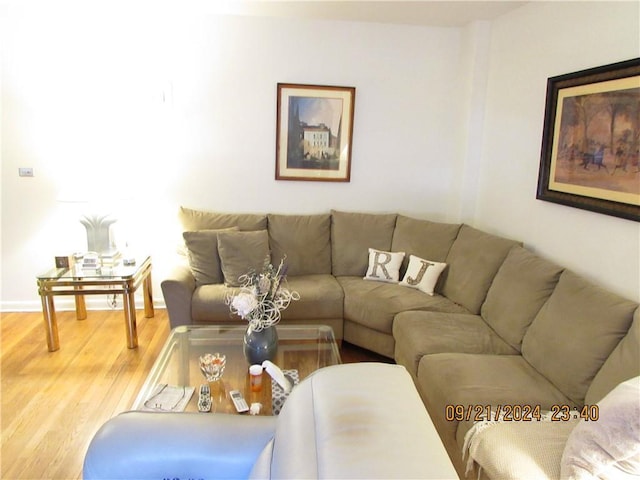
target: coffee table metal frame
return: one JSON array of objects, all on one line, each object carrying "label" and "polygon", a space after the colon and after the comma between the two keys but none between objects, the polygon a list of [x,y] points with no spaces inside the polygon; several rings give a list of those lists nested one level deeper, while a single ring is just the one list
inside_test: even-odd
[{"label": "coffee table metal frame", "polygon": [[[235,413],[232,403],[227,394],[232,390],[240,390],[249,404],[256,402],[264,405],[261,414],[271,415],[271,379],[267,373],[263,373],[262,390],[258,392],[251,392],[248,370],[249,365],[242,354],[243,336],[247,326],[229,325],[212,325],[210,326],[180,326],[173,329],[154,364],[132,406],[133,410],[143,409],[145,401],[149,399],[160,384],[195,387],[195,392],[185,410],[190,411],[197,411],[197,406],[199,386],[206,381],[199,368],[199,357],[207,353],[222,353],[226,355],[226,366],[221,381],[209,383],[212,397],[212,412]],[[319,368],[341,363],[340,353],[332,328],[325,325],[286,325],[278,324],[277,329],[279,338],[278,351],[273,362],[284,370],[297,369],[300,381]]]},{"label": "coffee table metal frame", "polygon": [[53,269],[37,277],[38,292],[41,297],[48,349],[52,353],[60,348],[57,322],[53,296],[74,296],[75,301],[76,319],[81,320],[86,319],[87,315],[84,295],[107,294],[105,295],[122,294],[127,342],[127,347],[132,349],[138,346],[135,304],[135,292],[139,286],[143,285],[144,307],[145,318],[149,318],[154,316],[151,273],[152,266],[150,255],[130,266],[119,265],[109,268],[102,267],[98,272],[89,273],[73,269]]}]

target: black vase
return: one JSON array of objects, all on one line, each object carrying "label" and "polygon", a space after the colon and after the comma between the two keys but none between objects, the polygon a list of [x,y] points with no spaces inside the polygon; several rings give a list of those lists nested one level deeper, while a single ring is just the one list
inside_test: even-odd
[{"label": "black vase", "polygon": [[243,342],[243,349],[244,355],[249,365],[256,364],[261,364],[266,360],[273,360],[276,356],[278,345],[278,334],[275,326],[268,327],[258,331],[254,330],[250,324],[244,335]]}]

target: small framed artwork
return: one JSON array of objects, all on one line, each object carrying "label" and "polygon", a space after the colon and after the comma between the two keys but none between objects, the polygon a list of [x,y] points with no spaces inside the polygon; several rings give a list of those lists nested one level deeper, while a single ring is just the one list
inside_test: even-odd
[{"label": "small framed artwork", "polygon": [[636,221],[640,221],[640,166],[639,159],[640,137],[640,58],[553,77],[548,79],[540,165],[538,179],[537,198],[543,200]]},{"label": "small framed artwork", "polygon": [[354,87],[306,85],[278,83],[277,88],[276,168],[275,180],[288,180],[346,182],[350,182],[355,91]]}]

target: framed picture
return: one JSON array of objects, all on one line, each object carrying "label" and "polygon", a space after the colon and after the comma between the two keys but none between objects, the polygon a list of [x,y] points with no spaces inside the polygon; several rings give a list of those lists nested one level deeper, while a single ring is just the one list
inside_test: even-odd
[{"label": "framed picture", "polygon": [[277,88],[276,170],[275,180],[294,180],[344,182],[350,182],[355,91],[354,87],[321,86],[278,83]]},{"label": "framed picture", "polygon": [[541,156],[538,181],[537,198],[543,200],[637,221],[640,221],[640,167],[639,158],[640,136],[640,58],[554,77],[548,79]]}]

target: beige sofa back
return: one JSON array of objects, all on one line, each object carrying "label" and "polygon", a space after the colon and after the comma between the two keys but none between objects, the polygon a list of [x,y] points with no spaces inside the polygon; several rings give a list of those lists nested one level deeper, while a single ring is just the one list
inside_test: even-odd
[{"label": "beige sofa back", "polygon": [[393,233],[391,248],[393,252],[406,252],[400,272],[400,278],[403,278],[408,264],[410,255],[414,255],[428,261],[439,262],[444,262],[460,229],[461,224],[450,224],[417,219],[401,215],[398,215]]},{"label": "beige sofa back", "polygon": [[640,376],[640,307],[635,310],[632,324],[629,330],[611,354],[606,360],[596,375],[586,393],[585,400],[585,405],[594,405],[603,398],[619,384],[631,378]]},{"label": "beige sofa back", "polygon": [[508,253],[518,242],[486,233],[466,225],[462,225],[456,239],[450,249],[446,259],[447,267],[443,273],[442,294],[451,300],[463,306],[474,314],[478,314],[493,280]]},{"label": "beige sofa back", "polygon": [[586,392],[596,374],[630,327],[637,304],[610,292],[566,269],[561,275],[556,287],[546,303],[542,307],[524,336],[522,344],[522,354],[526,361],[551,382],[570,399],[578,405],[584,404]]},{"label": "beige sofa back", "polygon": [[488,291],[486,299],[481,308],[481,316],[499,336],[520,352],[523,337],[533,320],[556,286],[563,268],[538,256],[522,247],[516,246],[511,249],[503,263],[500,267]]},{"label": "beige sofa back", "polygon": [[267,216],[263,214],[246,214],[224,213],[213,212],[190,209],[185,207],[180,207],[178,218],[182,226],[184,231],[212,230],[236,227],[240,230],[245,231],[263,230],[267,228]]},{"label": "beige sofa back", "polygon": [[372,248],[388,252],[391,248],[397,214],[374,214],[342,212],[331,210],[331,234],[332,272],[334,276],[364,276],[368,266],[368,249]]},{"label": "beige sofa back", "polygon": [[267,216],[268,222],[269,244],[271,251],[272,262],[277,263],[286,256],[285,262],[288,267],[288,275],[331,274],[331,218],[330,214],[314,215],[278,215],[270,214]]}]

